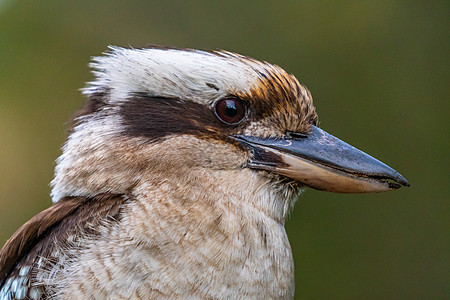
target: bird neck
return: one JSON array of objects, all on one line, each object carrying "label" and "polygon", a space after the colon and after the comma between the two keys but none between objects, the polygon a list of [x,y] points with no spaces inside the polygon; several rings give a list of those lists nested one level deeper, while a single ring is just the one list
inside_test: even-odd
[{"label": "bird neck", "polygon": [[[164,179],[154,174],[151,180],[139,182],[133,190],[134,204],[130,204],[125,211],[120,227],[126,231],[126,242],[131,240],[140,247],[131,248],[131,253],[123,253],[117,256],[124,257],[136,256],[136,250],[149,268],[142,271],[144,275],[157,267],[167,278],[166,284],[183,295],[213,298],[214,293],[227,290],[228,298],[234,298],[238,295],[251,295],[257,298],[291,298],[293,291],[293,261],[289,243],[284,227],[284,220],[293,199],[285,199],[267,187],[267,179],[258,178],[250,171],[216,171],[197,169],[192,169],[183,176],[168,177],[166,171]],[[191,288],[210,281],[204,291]],[[162,278],[149,278],[150,285],[155,281]],[[125,246],[114,249],[130,249]],[[124,236],[122,232],[116,236]]]},{"label": "bird neck", "polygon": [[203,212],[222,214],[228,212],[250,223],[252,217],[260,214],[280,224],[284,225],[287,216],[291,209],[298,194],[298,190],[289,186],[284,186],[276,183],[271,179],[249,169],[213,170],[209,168],[191,168],[186,170],[180,169],[172,172],[152,170],[150,174],[144,174],[132,191],[132,197],[151,205],[155,202],[162,201],[165,206],[173,205],[175,214],[181,209],[198,209]]},{"label": "bird neck", "polygon": [[270,180],[248,170],[214,170],[201,168],[160,170],[156,167],[150,171],[144,172],[130,191],[121,213],[120,221],[112,228],[103,228],[99,239],[87,240],[87,248],[78,259],[70,268],[74,271],[63,281],[67,285],[63,290],[66,296],[75,295],[80,289],[94,295],[114,286],[117,298],[131,298],[138,292],[149,298],[157,298],[163,295],[177,295],[181,298],[222,298],[233,299],[243,295],[258,299],[275,299],[292,298],[294,290],[293,260],[290,246],[283,224],[294,197],[284,197],[283,193],[272,188]]}]

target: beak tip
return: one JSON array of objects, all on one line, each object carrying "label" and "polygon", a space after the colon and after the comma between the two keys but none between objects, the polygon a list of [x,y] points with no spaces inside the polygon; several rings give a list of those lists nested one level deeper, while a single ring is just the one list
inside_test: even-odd
[{"label": "beak tip", "polygon": [[399,187],[403,186],[408,187],[410,186],[410,184],[406,178],[401,175],[401,174],[396,171],[394,172],[396,173],[395,175],[392,179],[399,185]]},{"label": "beak tip", "polygon": [[399,175],[401,176],[401,180],[399,180],[399,183],[404,186],[406,187],[410,187],[410,184],[403,176]]}]

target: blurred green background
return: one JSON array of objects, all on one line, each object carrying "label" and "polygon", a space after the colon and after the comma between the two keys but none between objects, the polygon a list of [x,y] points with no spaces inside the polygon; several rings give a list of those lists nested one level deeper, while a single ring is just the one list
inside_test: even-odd
[{"label": "blurred green background", "polygon": [[294,75],[311,90],[324,129],[399,170],[411,182],[411,187],[388,193],[368,195],[343,195],[307,190],[299,200],[287,226],[295,258],[296,276],[296,299],[442,299],[450,297],[450,271],[449,110],[450,1],[438,1],[195,1],[0,1],[0,245],[27,219],[51,204],[49,194],[54,165],[65,137],[66,122],[84,100],[78,91],[91,77],[87,65],[91,57],[105,51],[110,44],[139,47],[150,43],[175,46],[212,49],[222,48],[278,64]]}]

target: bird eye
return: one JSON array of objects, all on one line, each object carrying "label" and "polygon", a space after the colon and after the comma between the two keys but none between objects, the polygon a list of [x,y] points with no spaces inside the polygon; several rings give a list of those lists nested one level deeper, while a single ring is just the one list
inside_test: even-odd
[{"label": "bird eye", "polygon": [[215,106],[215,113],[218,118],[223,122],[229,125],[234,125],[240,123],[244,118],[246,109],[244,104],[238,99],[229,98],[227,99],[223,99],[218,101]]}]

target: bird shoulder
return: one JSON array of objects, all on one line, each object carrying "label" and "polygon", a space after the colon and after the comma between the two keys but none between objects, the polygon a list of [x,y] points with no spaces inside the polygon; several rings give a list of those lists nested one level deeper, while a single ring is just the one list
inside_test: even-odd
[{"label": "bird shoulder", "polygon": [[50,267],[48,264],[55,263],[52,252],[57,248],[63,248],[73,242],[74,236],[79,235],[96,235],[95,228],[103,222],[119,220],[122,207],[127,198],[123,195],[107,194],[100,194],[94,197],[65,197],[37,215],[21,226],[5,244],[0,252],[0,281],[1,293],[14,293],[11,286],[15,279],[23,279],[21,282],[26,293],[35,284],[40,285],[36,282],[31,282],[31,274]]}]

